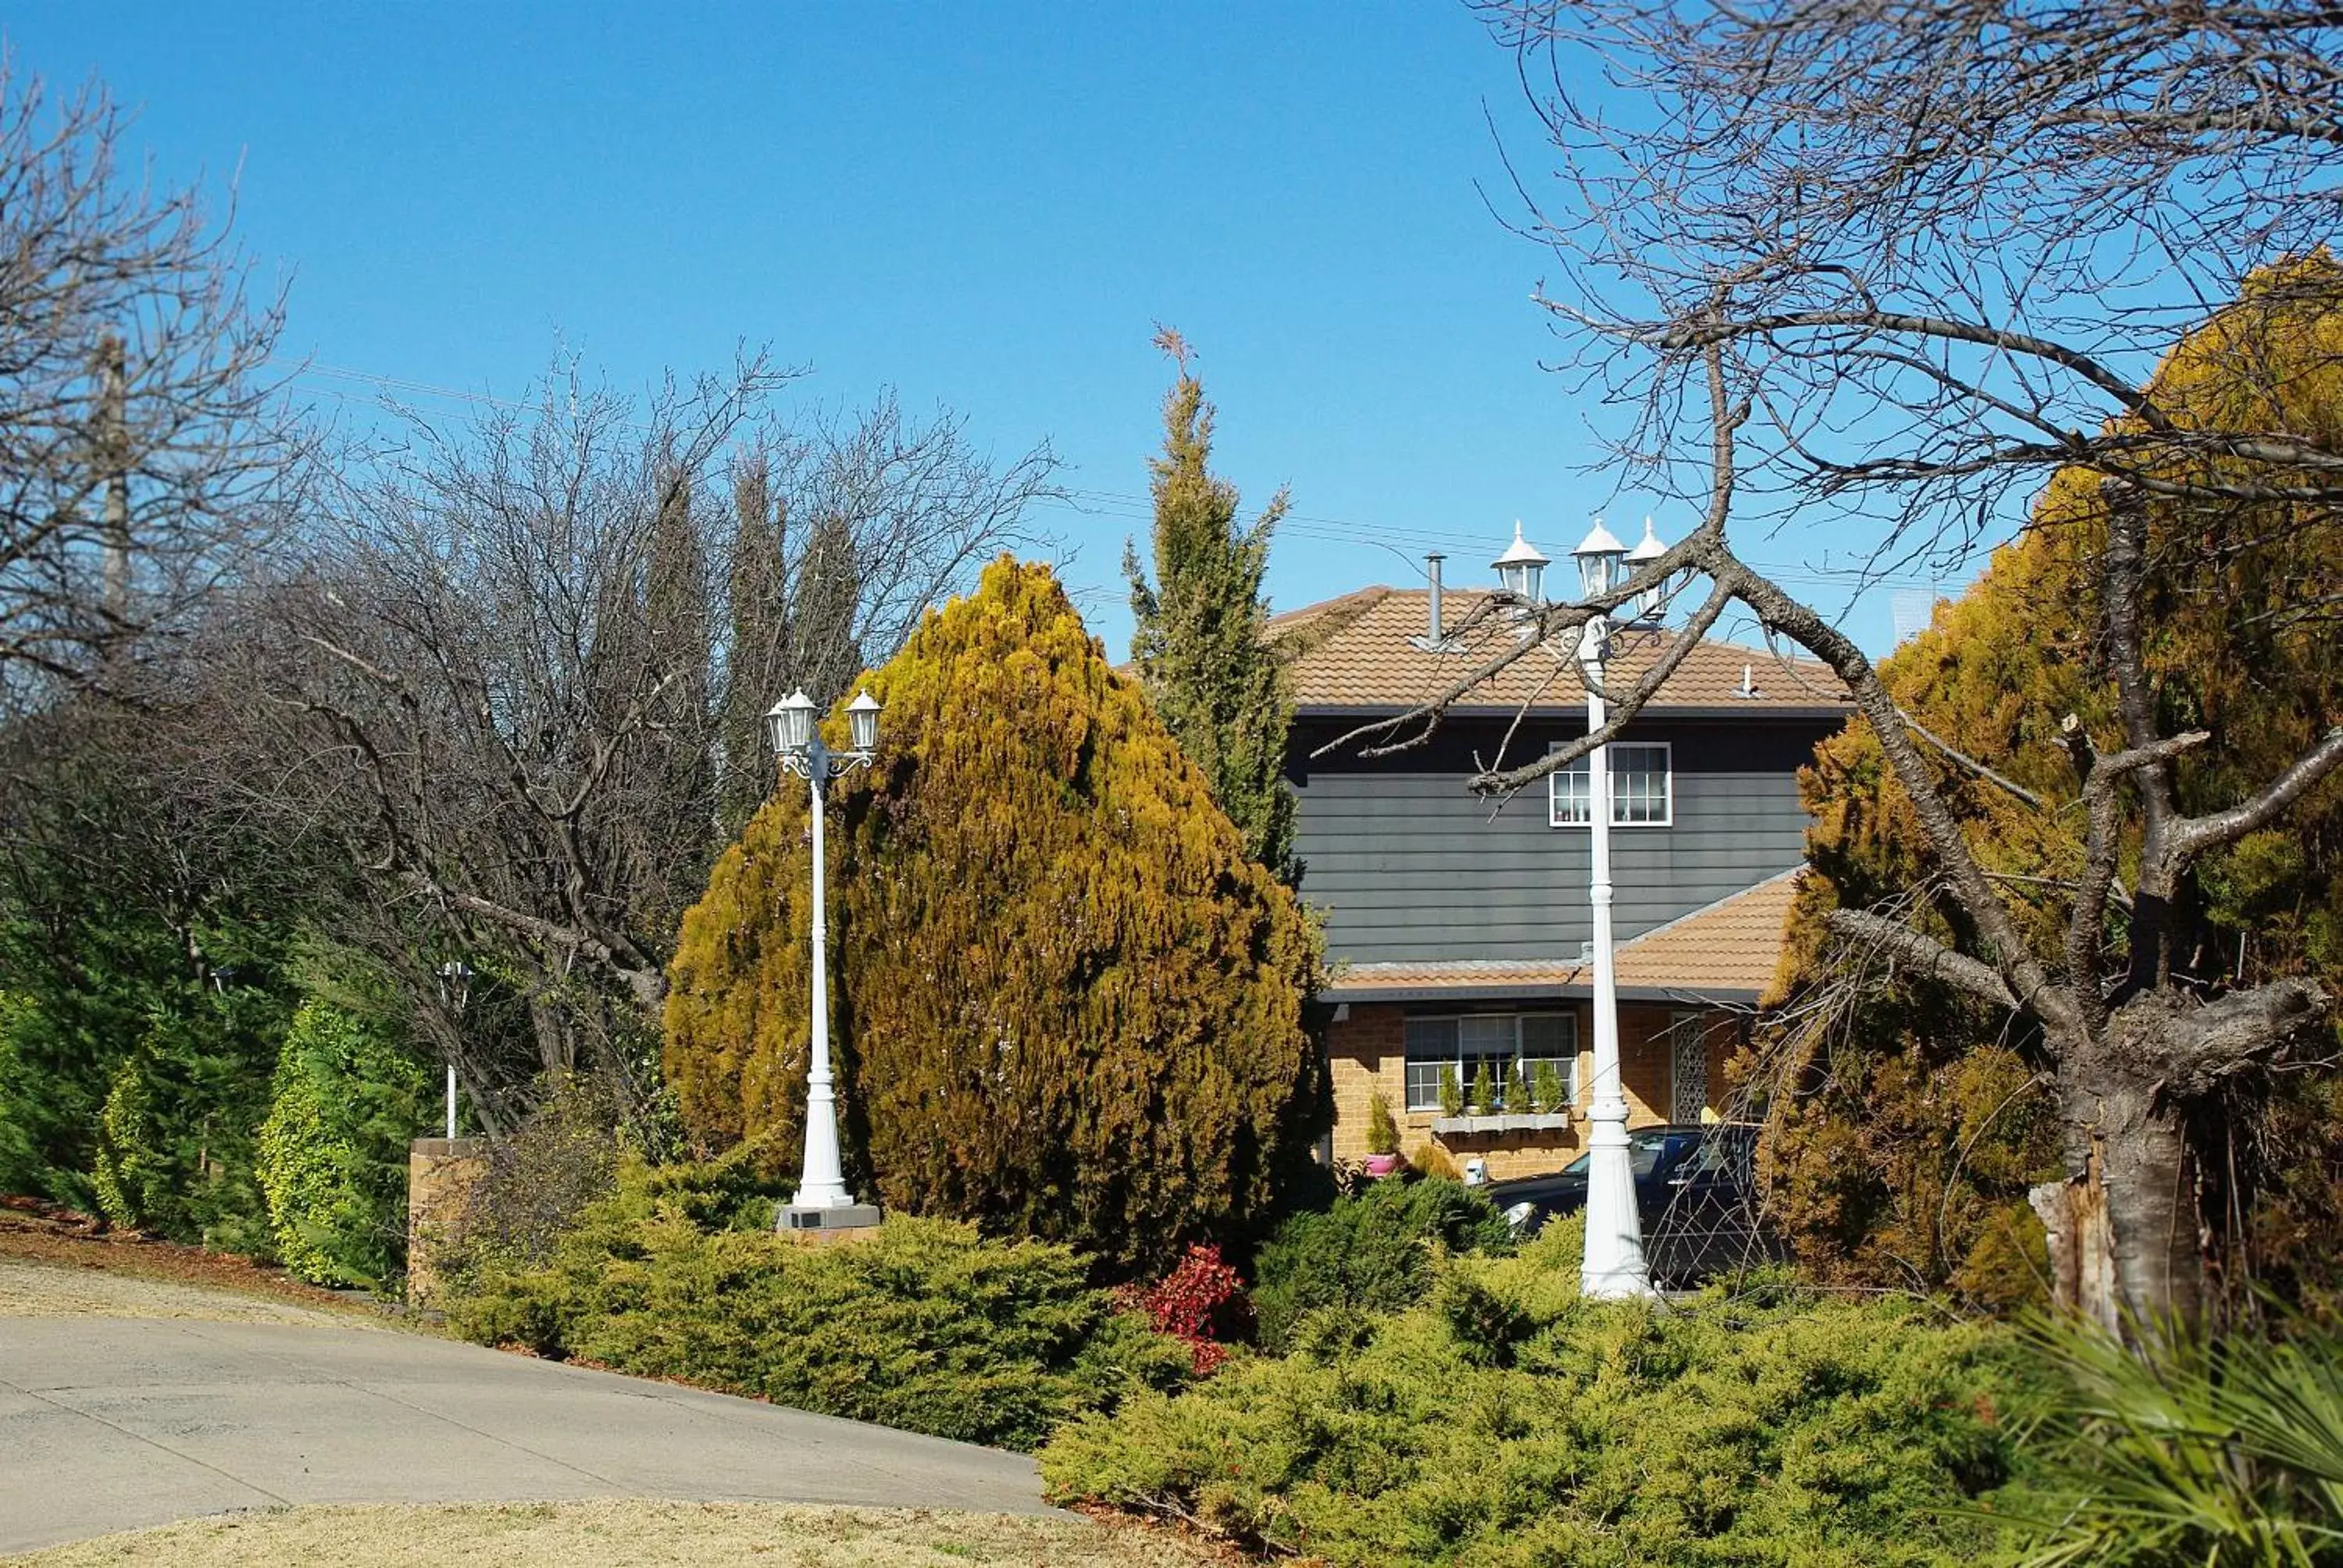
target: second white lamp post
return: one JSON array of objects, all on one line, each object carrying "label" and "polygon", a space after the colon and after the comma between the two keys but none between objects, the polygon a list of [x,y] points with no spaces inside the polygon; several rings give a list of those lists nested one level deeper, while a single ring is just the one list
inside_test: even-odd
[{"label": "second white lamp post", "polygon": [[[1597,746],[1589,756],[1588,810],[1594,984],[1594,1078],[1589,1112],[1589,1160],[1584,1251],[1582,1267],[1582,1292],[1592,1299],[1615,1299],[1654,1294],[1643,1246],[1621,1073],[1612,915],[1613,893],[1609,836],[1612,799],[1607,746]],[[1583,593],[1589,598],[1608,593],[1618,585],[1625,548],[1599,521],[1573,553],[1580,571]],[[1578,652],[1586,689],[1586,711],[1590,735],[1606,722],[1602,689],[1610,628],[1607,616],[1598,614],[1584,626]]]},{"label": "second white lamp post", "polygon": [[826,786],[830,779],[870,763],[875,755],[880,704],[865,690],[848,708],[852,746],[846,753],[830,753],[819,734],[817,704],[800,689],[766,714],[769,734],[781,769],[805,778],[809,784],[812,862],[810,1048],[801,1175],[794,1199],[777,1217],[777,1230],[827,1231],[876,1226],[881,1217],[876,1205],[857,1202],[845,1184],[839,1139],[829,1034],[824,833]]}]

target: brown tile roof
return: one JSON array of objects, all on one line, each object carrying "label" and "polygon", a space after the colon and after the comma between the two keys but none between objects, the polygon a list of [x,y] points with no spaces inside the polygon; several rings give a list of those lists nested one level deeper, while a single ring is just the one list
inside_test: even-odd
[{"label": "brown tile roof", "polygon": [[[1403,709],[1428,700],[1516,644],[1514,624],[1484,591],[1450,589],[1443,595],[1443,629],[1453,649],[1435,652],[1417,645],[1428,626],[1428,590],[1373,587],[1275,617],[1269,621],[1270,635],[1287,649],[1295,700],[1300,709]],[[1819,662],[1705,640],[1694,648],[1648,707],[1650,711],[1841,711],[1848,706],[1843,684]],[[1582,709],[1585,699],[1572,641],[1534,649],[1455,706],[1463,709]],[[1672,640],[1666,633],[1624,629],[1614,634],[1612,676],[1614,684],[1632,683]],[[1743,696],[1745,676],[1756,695]]]},{"label": "brown tile roof", "polygon": [[[1615,983],[1622,998],[1633,1000],[1703,1000],[1723,1003],[1755,1003],[1774,980],[1785,922],[1801,869],[1793,869],[1624,942],[1615,949]],[[1587,996],[1592,992],[1591,965],[1575,960],[1355,963],[1338,969],[1320,995],[1330,1001],[1355,1001],[1475,997]]]}]

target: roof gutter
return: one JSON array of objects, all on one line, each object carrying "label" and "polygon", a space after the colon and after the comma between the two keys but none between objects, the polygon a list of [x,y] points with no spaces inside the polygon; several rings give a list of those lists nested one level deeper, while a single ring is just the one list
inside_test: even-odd
[{"label": "roof gutter", "polygon": [[[1442,984],[1432,982],[1400,985],[1346,985],[1336,980],[1316,992],[1316,1001],[1353,1004],[1566,1000],[1587,1000],[1592,999],[1592,983]],[[1755,1006],[1763,992],[1757,988],[1726,987],[1700,988],[1620,985],[1615,991],[1621,1001],[1721,1006]]]}]

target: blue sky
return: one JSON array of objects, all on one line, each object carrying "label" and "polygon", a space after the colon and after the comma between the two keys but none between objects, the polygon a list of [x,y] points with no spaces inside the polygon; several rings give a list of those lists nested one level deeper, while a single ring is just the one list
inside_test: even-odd
[{"label": "blue sky", "polygon": [[[289,353],[324,366],[498,397],[516,395],[565,347],[621,387],[726,362],[743,338],[811,368],[802,397],[854,405],[890,383],[911,409],[950,405],[1004,457],[1046,437],[1070,465],[1064,482],[1098,498],[1142,498],[1170,367],[1149,342],[1159,320],[1188,337],[1221,417],[1217,465],[1256,503],[1290,483],[1296,518],[1276,548],[1270,587],[1279,608],[1410,574],[1403,558],[1446,547],[1451,582],[1479,582],[1518,518],[1559,558],[1600,510],[1632,541],[1647,504],[1585,469],[1599,453],[1568,385],[1539,368],[1550,338],[1531,295],[1547,259],[1489,210],[1511,211],[1498,137],[1531,169],[1543,166],[1510,61],[1462,5],[55,5],[23,11],[5,29],[18,68],[68,85],[95,71],[139,115],[135,139],[165,180],[237,181],[238,233],[263,271],[291,274]],[[1119,655],[1129,635],[1118,563],[1136,506],[1101,498],[1092,512],[1043,511],[1086,613]],[[1875,593],[1846,623],[1875,649],[1889,640],[1888,598]],[[1793,530],[1755,553],[1770,561],[1820,563],[1826,548]],[[326,401],[365,385],[320,375],[304,385]],[[1828,607],[1844,595],[1799,581]]]}]

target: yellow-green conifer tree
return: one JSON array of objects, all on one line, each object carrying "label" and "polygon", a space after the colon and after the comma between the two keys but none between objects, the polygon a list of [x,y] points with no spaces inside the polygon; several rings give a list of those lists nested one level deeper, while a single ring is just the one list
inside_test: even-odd
[{"label": "yellow-green conifer tree", "polygon": [[[1848,950],[1826,933],[1828,911],[1908,900],[1939,937],[1967,941],[1958,906],[1932,881],[1922,829],[1873,732],[1859,719],[1821,747],[1801,786],[1815,823],[1777,990],[1791,1020],[1760,1081],[1775,1090],[1767,1153],[1776,1215],[1808,1263],[1849,1282],[1944,1285],[1990,1302],[2035,1297],[2046,1288],[2041,1229],[2026,1193],[2061,1169],[2060,1109],[2037,1032],[1948,987],[1903,970],[1885,984],[1856,984]],[[2097,472],[2069,467],[2045,488],[2026,534],[1996,553],[1981,581],[1881,668],[1898,701],[1944,746],[1997,775],[1947,762],[1939,789],[2036,951],[2056,954],[2086,848],[2074,749],[2079,733],[2115,751],[2120,729],[2100,647],[2108,498]],[[2343,520],[2316,503],[2258,497],[2221,508],[2149,496],[2143,648],[2164,730],[2209,733],[2175,769],[2177,807],[2210,810],[2254,792],[2343,718]],[[2187,1205],[2205,1229],[2217,1278],[2284,1276],[2308,1292],[2343,1284],[2343,1083],[2312,1053],[2288,1073],[2244,1076],[2191,1112],[2198,1190]],[[2343,992],[2343,789],[2329,779],[2275,823],[2207,858],[2171,912],[2177,966],[2203,995],[2303,974]],[[2322,255],[2259,274],[2243,301],[2183,340],[2158,372],[2155,391],[2171,418],[2192,428],[2293,432],[2308,445],[2343,450],[2343,270]],[[2136,877],[2139,832],[2124,829],[2120,883]],[[2133,927],[2119,907],[2108,920],[2111,943]]]},{"label": "yellow-green conifer tree", "polygon": [[[1302,1010],[1316,978],[1314,936],[1294,895],[1245,853],[1239,834],[1132,681],[1116,674],[1046,568],[1001,559],[984,572],[978,592],[930,615],[901,653],[868,680],[885,708],[879,762],[834,784],[830,807],[834,1024],[855,1177],[890,1210],[971,1218],[998,1230],[1071,1241],[1132,1265],[1161,1260],[1203,1235],[1242,1236],[1269,1211],[1280,1180],[1323,1125],[1322,1069]],[[796,1165],[809,1033],[809,847],[806,790],[789,779],[719,861],[705,898],[686,916],[666,1014],[666,1064],[687,1122],[711,1143],[753,1138],[781,1171]]]}]

